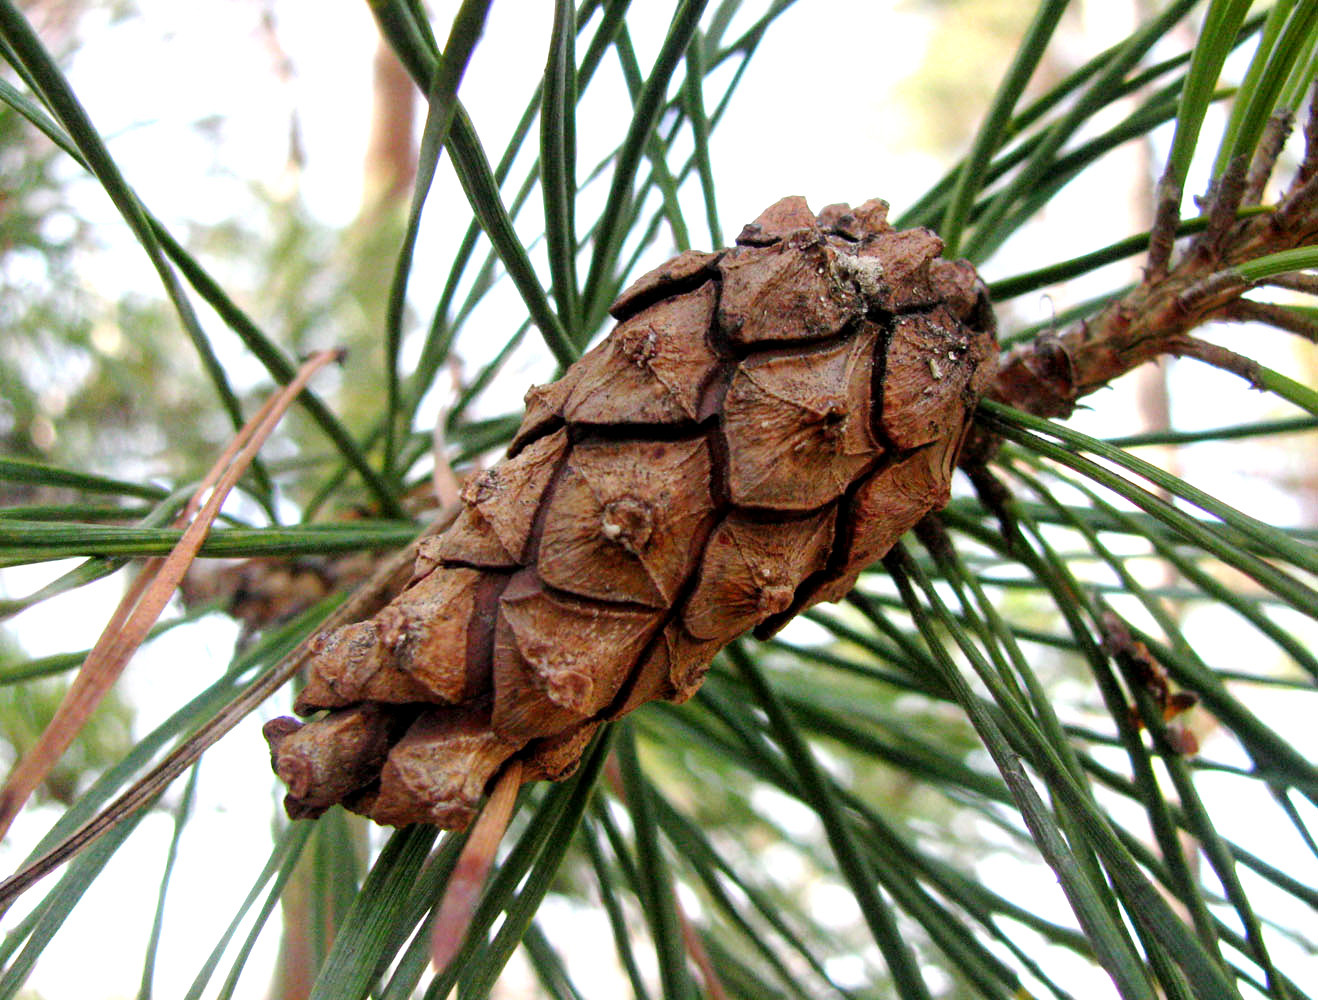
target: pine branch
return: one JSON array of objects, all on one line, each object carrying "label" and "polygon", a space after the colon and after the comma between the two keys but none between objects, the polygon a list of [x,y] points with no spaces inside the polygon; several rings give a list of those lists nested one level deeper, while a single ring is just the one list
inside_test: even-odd
[{"label": "pine branch", "polygon": [[[1267,178],[1259,173],[1276,159],[1272,148],[1285,126],[1274,125],[1255,158],[1254,168],[1246,175],[1243,158],[1233,162],[1206,197],[1209,226],[1193,239],[1171,270],[1150,267],[1140,285],[1092,318],[1081,321],[1060,334],[1049,332],[1004,354],[988,397],[1040,416],[1068,417],[1080,399],[1138,366],[1165,355],[1198,357],[1248,377],[1244,361],[1193,337],[1192,331],[1211,320],[1250,318],[1311,336],[1274,309],[1242,299],[1243,293],[1262,280],[1285,285],[1275,277],[1252,280],[1241,267],[1277,253],[1315,245],[1318,236],[1318,112],[1305,125],[1306,153],[1298,174],[1273,211],[1239,220],[1236,211],[1264,188]],[[1152,246],[1162,242],[1156,231],[1149,240]]]}]

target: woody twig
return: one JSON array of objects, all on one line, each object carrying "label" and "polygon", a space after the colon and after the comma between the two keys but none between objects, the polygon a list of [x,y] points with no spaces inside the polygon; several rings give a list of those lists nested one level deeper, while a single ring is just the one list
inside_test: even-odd
[{"label": "woody twig", "polygon": [[[1165,191],[1154,223],[1144,281],[1098,314],[1058,334],[1047,334],[1004,355],[988,396],[1039,416],[1068,417],[1079,400],[1141,364],[1166,355],[1193,357],[1252,380],[1250,362],[1191,334],[1199,326],[1212,320],[1259,321],[1313,340],[1318,329],[1287,311],[1242,297],[1255,284],[1240,273],[1240,266],[1273,253],[1318,244],[1318,107],[1312,107],[1305,129],[1306,152],[1296,176],[1271,211],[1239,218],[1239,210],[1260,200],[1290,124],[1285,116],[1274,117],[1248,170],[1243,159],[1235,160],[1209,190],[1203,209],[1211,221],[1172,264],[1172,237],[1179,220]],[[1318,288],[1312,275],[1294,274],[1267,278],[1266,283],[1309,293]]]}]

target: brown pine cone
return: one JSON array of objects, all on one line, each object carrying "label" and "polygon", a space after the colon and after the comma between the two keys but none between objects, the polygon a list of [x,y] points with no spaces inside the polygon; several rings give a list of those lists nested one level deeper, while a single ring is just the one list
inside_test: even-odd
[{"label": "brown pine cone", "polygon": [[802,198],[786,198],[744,229],[734,248],[712,253],[688,251],[637,280],[612,307],[617,327],[557,381],[527,393],[527,414],[503,462],[466,483],[461,514],[447,531],[422,542],[412,583],[373,618],[324,633],[296,712],[332,711],[306,726],[284,717],[266,725],[275,770],[290,788],[285,804],[291,816],[314,816],[337,801],[386,825],[420,822],[461,829],[470,821],[488,784],[508,759],[521,758],[525,780],[566,777],[598,726],[656,698],[682,702],[696,692],[715,652],[746,629],[770,635],[807,605],[837,599],[921,517],[943,505],[973,408],[993,375],[996,352],[992,312],[973,266],[939,258],[943,243],[929,230],[893,231],[882,201],[831,206],[815,217]]}]

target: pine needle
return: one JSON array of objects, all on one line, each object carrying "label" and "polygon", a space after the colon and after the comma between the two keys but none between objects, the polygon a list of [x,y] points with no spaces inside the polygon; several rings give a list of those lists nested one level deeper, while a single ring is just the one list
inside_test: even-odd
[{"label": "pine needle", "polygon": [[14,767],[0,796],[0,838],[6,833],[19,811],[61,758],[111,688],[163,610],[197,554],[230,491],[245,472],[294,399],[317,371],[342,356],[340,351],[320,351],[301,367],[295,380],[264,404],[239,432],[199,486],[175,525],[188,527],[168,557],[147,560],[82,665],[58,709],[35,745]]}]

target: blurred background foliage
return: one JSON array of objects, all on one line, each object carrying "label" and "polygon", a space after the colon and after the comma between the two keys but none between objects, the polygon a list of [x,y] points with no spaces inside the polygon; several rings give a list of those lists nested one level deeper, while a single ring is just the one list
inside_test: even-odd
[{"label": "blurred background foliage", "polygon": [[[140,996],[1303,997],[1314,979],[1314,411],[1234,383],[1195,379],[1182,362],[1139,371],[1071,423],[1095,436],[1066,447],[1115,462],[1119,444],[1273,524],[1285,542],[1186,511],[1178,480],[1152,487],[1156,502],[1066,466],[1028,423],[996,470],[1016,493],[1014,537],[963,483],[947,513],[957,563],[911,543],[910,594],[877,569],[837,606],[820,607],[772,641],[738,643],[688,706],[650,705],[600,743],[576,780],[526,790],[485,902],[457,966],[446,976],[425,972],[425,914],[437,902],[460,844],[429,829],[382,833],[335,809],[316,823],[288,824],[257,735],[243,727],[202,759],[257,743],[256,765],[235,778],[180,780],[6,912],[0,996],[63,996],[52,969],[79,952],[79,919],[108,920],[116,857],[154,835],[134,862],[138,895],[151,897],[153,919],[112,931],[116,951],[141,954]],[[178,29],[157,4],[4,3],[5,103],[0,103],[0,736],[8,763],[30,746],[82,656],[38,624],[99,614],[92,585],[171,540],[155,532],[293,361],[318,347],[347,346],[350,362],[313,384],[329,416],[295,410],[262,453],[212,550],[237,559],[277,554],[252,578],[202,565],[191,580],[183,624],[145,649],[188,668],[158,691],[115,692],[43,788],[5,849],[7,871],[53,846],[158,762],[324,618],[331,597],[362,577],[338,553],[377,550],[405,539],[433,507],[434,431],[461,476],[497,456],[516,425],[520,395],[603,330],[603,309],[617,288],[682,247],[730,239],[751,214],[719,207],[755,190],[754,156],[717,143],[727,119],[788,123],[776,143],[814,148],[819,200],[893,200],[893,217],[939,229],[952,215],[997,295],[1002,334],[1025,339],[1090,315],[1139,275],[1139,240],[1093,261],[1080,255],[1146,230],[1195,41],[1225,58],[1188,193],[1203,188],[1237,87],[1259,39],[1285,94],[1304,93],[1318,54],[1313,4],[920,2],[893,5],[890,35],[856,36],[848,4],[674,3],[672,24],[621,2],[584,2],[574,45],[551,40],[546,21],[532,60],[560,54],[578,73],[549,119],[515,88],[500,96],[506,112],[496,125],[459,113],[442,155],[422,138],[451,97],[427,85],[457,5],[370,3],[380,35],[368,80],[369,133],[360,146],[338,151],[361,165],[333,213],[308,191],[307,95],[282,26],[305,6],[281,0],[233,5],[247,42],[235,66],[259,65],[269,102],[287,110],[274,168],[244,176],[230,152],[243,124],[200,103],[176,155],[178,182],[194,196],[137,190],[143,204],[168,203],[166,248],[200,312],[200,343],[99,198],[98,186],[13,95],[47,96],[52,80],[21,46],[24,17],[79,87],[103,33]],[[1132,621],[1179,686],[1204,703],[1174,723],[1193,733],[1203,753],[1179,755],[1156,717],[1132,722],[1141,696],[1098,649],[1100,613],[1109,603]],[[1006,74],[1025,59],[1029,84],[985,150],[987,171],[956,209],[951,189]],[[1220,335],[1240,350],[1312,386],[1318,355],[1304,339],[1232,326]],[[196,900],[179,888],[219,845],[253,842],[224,878],[235,896]],[[789,35],[802,17],[829,25],[832,47],[761,68],[765,36]],[[837,190],[835,159],[863,161],[881,147],[883,165],[908,164],[889,184],[873,157],[862,190]],[[240,634],[219,608],[265,586],[287,600],[254,614]],[[409,224],[416,180],[438,169],[413,264]],[[241,794],[261,800],[242,833],[205,831]],[[816,134],[811,102],[850,108],[850,134]],[[49,103],[44,116],[85,159],[92,147],[75,120]],[[1299,590],[1258,585],[1249,559],[1266,556]],[[800,77],[799,98],[771,97],[765,75]],[[190,932],[200,907],[216,911],[212,937]],[[1293,141],[1279,164],[1287,179],[1304,151]],[[112,152],[151,127],[105,136]],[[1312,315],[1305,296],[1281,297],[1297,316]],[[1011,188],[1039,154],[1036,180]]]}]

